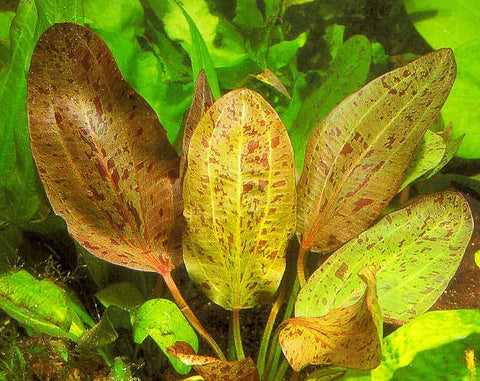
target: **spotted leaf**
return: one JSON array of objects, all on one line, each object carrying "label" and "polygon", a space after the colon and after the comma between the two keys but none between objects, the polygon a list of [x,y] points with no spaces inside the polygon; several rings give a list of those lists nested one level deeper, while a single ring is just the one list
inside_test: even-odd
[{"label": "spotted leaf", "polygon": [[405,66],[390,72],[374,80],[342,102],[319,124],[309,140],[306,152],[303,173],[299,182],[298,195],[299,202],[297,231],[302,238],[302,246],[316,251],[327,252],[335,249],[365,229],[374,221],[396,193],[402,182],[404,172],[415,149],[428,127],[443,105],[455,78],[455,61],[451,50],[443,49],[424,56]]},{"label": "spotted leaf", "polygon": [[239,361],[223,361],[213,357],[207,356],[197,355],[191,346],[185,342],[178,341],[174,345],[167,348],[169,355],[176,357],[182,361],[186,365],[192,365],[199,375],[203,377],[205,381],[235,381],[239,380],[246,381],[259,381],[259,376],[258,371],[250,357]]},{"label": "spotted leaf", "polygon": [[192,103],[189,110],[184,129],[182,145],[182,154],[180,160],[180,178],[183,179],[187,164],[187,157],[191,139],[193,132],[208,109],[215,101],[213,94],[210,87],[204,70],[201,70],[196,80],[194,93]]},{"label": "spotted leaf", "polygon": [[428,310],[445,289],[460,263],[473,231],[472,215],[467,202],[461,195],[453,192],[444,192],[423,197],[403,209],[389,214],[371,228],[367,230],[335,252],[315,271],[299,294],[295,309],[295,316],[320,316],[334,309],[346,306],[359,298],[363,285],[355,275],[359,269],[368,264],[378,268],[377,277],[378,298],[385,318],[402,322],[407,321]]},{"label": "spotted leaf", "polygon": [[100,258],[124,266],[140,270],[166,272],[181,261],[177,217],[181,214],[180,191],[177,179],[179,160],[153,110],[124,80],[111,53],[99,36],[87,28],[71,23],[55,24],[42,35],[34,51],[28,81],[28,106],[31,146],[40,176],[54,211],[66,220],[70,232],[81,245]]},{"label": "spotted leaf", "polygon": [[184,236],[184,260],[191,278],[202,287],[206,294],[216,303],[227,309],[238,309],[252,307],[272,295],[276,290],[285,268],[285,248],[295,228],[296,195],[293,152],[285,127],[272,107],[256,92],[246,89],[239,89],[224,95],[210,108],[194,132],[191,140],[183,191],[187,227]]},{"label": "spotted leaf", "polygon": [[321,317],[299,317],[288,319],[282,323],[283,327],[279,335],[279,342],[285,356],[294,370],[298,371],[307,365],[315,365],[330,364],[347,368],[368,370],[374,368],[380,364],[381,358],[382,318],[376,295],[374,267],[364,267],[358,274],[361,279],[367,286],[362,298],[356,303],[350,306],[336,309]]}]

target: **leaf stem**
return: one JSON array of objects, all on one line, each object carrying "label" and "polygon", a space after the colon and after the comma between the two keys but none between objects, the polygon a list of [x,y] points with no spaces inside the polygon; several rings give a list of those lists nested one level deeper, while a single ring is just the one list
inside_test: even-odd
[{"label": "leaf stem", "polygon": [[265,364],[267,352],[269,345],[272,331],[279,311],[284,302],[285,297],[287,288],[287,279],[284,278],[282,282],[276,299],[272,307],[268,318],[262,338],[261,344],[257,360],[257,367],[261,379],[265,368]]},{"label": "leaf stem", "polygon": [[240,328],[240,324],[239,309],[233,309],[232,312],[232,319],[233,335],[237,360],[243,360],[245,357],[242,343],[241,338]]},{"label": "leaf stem", "polygon": [[303,245],[303,241],[300,245],[298,254],[297,259],[297,276],[299,280],[300,284],[300,288],[304,286],[306,282],[305,270],[306,260],[307,255],[309,252],[309,248]]},{"label": "leaf stem", "polygon": [[206,330],[190,308],[187,304],[180,292],[170,272],[160,273],[164,279],[167,286],[177,305],[180,309],[189,322],[198,333],[205,339],[221,360],[225,360],[226,359],[222,351],[218,345],[215,341]]}]

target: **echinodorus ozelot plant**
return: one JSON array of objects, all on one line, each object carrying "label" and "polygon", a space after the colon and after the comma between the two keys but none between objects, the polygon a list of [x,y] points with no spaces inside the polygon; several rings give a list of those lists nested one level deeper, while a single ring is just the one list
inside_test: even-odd
[{"label": "echinodorus ozelot plant", "polygon": [[[191,365],[204,380],[281,380],[290,363],[294,380],[305,365],[335,366],[366,370],[378,367],[382,357],[382,321],[405,322],[428,310],[443,291],[458,266],[472,232],[472,217],[467,203],[459,193],[447,192],[426,196],[390,214],[371,226],[401,187],[420,140],[445,101],[455,77],[455,59],[449,49],[433,52],[378,78],[344,100],[318,125],[309,140],[297,193],[294,154],[286,128],[273,107],[257,92],[244,88],[230,91],[215,101],[203,71],[198,76],[192,103],[184,129],[182,159],[173,149],[154,111],[123,79],[107,46],[93,31],[73,23],[56,24],[43,34],[34,51],[29,77],[28,104],[31,145],[37,167],[53,209],[64,218],[73,237],[94,255],[122,266],[161,274],[178,306],[165,299],[150,299],[133,312],[134,339],[138,344],[151,335],[179,373],[188,374]],[[172,271],[183,262],[192,280],[211,300],[232,313],[230,362],[190,309],[173,281]],[[271,302],[274,298],[256,361],[245,356],[240,333],[240,310]],[[308,278],[305,262],[309,249],[326,253],[335,252]],[[285,267],[288,242],[298,237],[300,242],[297,271]],[[212,347],[218,357],[198,355],[198,340],[181,313]],[[285,312],[281,323],[274,329],[280,309]],[[285,275],[298,272],[297,283]],[[285,355],[281,365],[279,342]]]}]

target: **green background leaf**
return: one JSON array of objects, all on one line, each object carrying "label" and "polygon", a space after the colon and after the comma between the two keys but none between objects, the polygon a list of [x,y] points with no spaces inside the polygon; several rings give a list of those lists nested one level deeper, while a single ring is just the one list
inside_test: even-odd
[{"label": "green background leaf", "polygon": [[449,47],[453,49],[458,66],[456,81],[449,97],[442,110],[442,115],[446,122],[452,122],[454,139],[465,133],[465,138],[457,153],[458,156],[465,158],[480,158],[480,108],[475,105],[480,96],[480,22],[480,8],[477,0],[454,1],[450,0],[404,0],[405,6],[412,19],[416,28],[429,44],[435,49]]},{"label": "green background leaf", "polygon": [[349,371],[340,379],[362,381],[394,381],[421,380],[472,381],[469,377],[465,359],[465,350],[474,349],[476,356],[480,345],[480,310],[454,310],[452,311],[438,311],[430,312],[418,317],[411,322],[401,327],[383,340],[382,353],[382,363],[378,368],[370,372],[361,372]]}]

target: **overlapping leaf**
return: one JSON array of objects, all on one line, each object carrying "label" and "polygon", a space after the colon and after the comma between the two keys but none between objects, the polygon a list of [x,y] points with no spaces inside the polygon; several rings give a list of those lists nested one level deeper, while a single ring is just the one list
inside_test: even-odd
[{"label": "overlapping leaf", "polygon": [[379,365],[381,358],[382,318],[376,295],[374,267],[366,267],[361,270],[358,275],[367,286],[363,296],[358,302],[350,306],[336,309],[321,317],[299,317],[288,319],[282,323],[283,327],[279,335],[279,342],[286,357],[293,369],[298,371],[307,365],[331,364],[348,368],[359,369],[372,369]]},{"label": "overlapping leaf", "polygon": [[135,342],[140,344],[149,336],[158,344],[162,351],[166,354],[175,370],[181,374],[187,374],[190,370],[190,364],[183,364],[177,357],[170,354],[167,349],[178,341],[185,342],[191,349],[194,354],[198,349],[198,339],[193,329],[174,302],[164,299],[151,299],[143,304],[135,313],[133,328]]},{"label": "overlapping leaf", "polygon": [[191,140],[183,191],[187,227],[184,237],[184,259],[190,276],[214,302],[228,309],[249,308],[275,292],[285,268],[285,248],[295,226],[295,207],[296,201],[293,153],[285,127],[274,110],[259,94],[247,89],[239,89],[226,94],[212,106],[196,128]]},{"label": "overlapping leaf", "polygon": [[102,259],[134,269],[165,272],[170,270],[180,261],[179,230],[176,216],[180,214],[178,175],[178,157],[168,141],[155,113],[142,98],[137,95],[123,79],[108,48],[94,32],[75,24],[66,23],[55,25],[42,35],[34,52],[29,76],[28,103],[31,144],[37,166],[54,211],[65,218],[70,232],[84,247]]},{"label": "overlapping leaf", "polygon": [[399,189],[400,191],[417,179],[439,165],[446,154],[446,143],[441,136],[428,130],[427,131],[423,139],[418,146],[413,158],[409,164],[406,171],[405,177],[402,184]]},{"label": "overlapping leaf", "polygon": [[247,358],[237,361],[223,361],[213,357],[207,356],[197,355],[193,349],[188,343],[180,341],[166,349],[170,355],[176,357],[182,361],[186,365],[193,365],[194,369],[203,377],[205,381],[234,381],[238,380],[247,381],[259,381],[259,376],[258,371],[251,358]]},{"label": "overlapping leaf", "polygon": [[467,202],[461,195],[453,192],[444,192],[423,197],[405,208],[387,215],[373,227],[361,234],[338,250],[317,269],[299,293],[295,312],[296,316],[321,316],[336,308],[342,307],[350,304],[360,297],[362,284],[355,275],[364,265],[372,265],[379,269],[377,273],[377,286],[379,302],[385,318],[406,321],[426,311],[444,291],[460,262],[472,233],[473,226],[472,215]]},{"label": "overlapping leaf", "polygon": [[334,250],[369,226],[388,203],[401,185],[402,177],[411,156],[421,138],[445,101],[455,77],[455,61],[451,50],[445,49],[428,54],[409,64],[386,74],[374,80],[357,92],[348,97],[321,122],[309,140],[306,153],[303,173],[299,183],[298,233],[302,236],[302,246],[323,252]]},{"label": "overlapping leaf", "polygon": [[[305,100],[302,105],[291,129],[290,134],[296,155],[295,159],[298,170],[302,168],[307,144],[309,138],[315,130],[321,120],[336,106],[347,96],[356,91],[366,83],[371,61],[371,46],[369,41],[365,36],[357,35],[350,38],[338,48],[335,58],[332,62],[325,81],[320,87],[309,95]],[[343,29],[341,38],[343,39]]]},{"label": "overlapping leaf", "polygon": [[183,180],[187,164],[187,157],[191,138],[196,127],[208,109],[215,101],[215,99],[209,85],[205,72],[206,71],[201,70],[196,80],[194,93],[192,103],[189,110],[184,129],[182,145],[182,154],[180,160],[180,178]]}]

